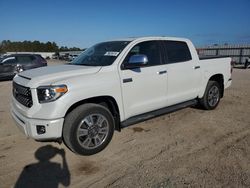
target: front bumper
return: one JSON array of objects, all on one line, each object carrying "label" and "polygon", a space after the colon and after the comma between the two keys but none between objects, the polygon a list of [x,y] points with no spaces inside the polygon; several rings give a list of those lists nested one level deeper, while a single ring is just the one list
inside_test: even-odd
[{"label": "front bumper", "polygon": [[[12,104],[11,109],[11,114],[17,126],[26,136],[34,139],[38,141],[55,140],[57,140],[62,137],[62,131],[64,120],[64,118],[55,119],[51,120],[39,119],[35,119],[29,118],[24,116],[15,109]],[[45,132],[41,134],[40,132],[39,134],[38,127],[40,126],[44,126],[45,130]]]}]

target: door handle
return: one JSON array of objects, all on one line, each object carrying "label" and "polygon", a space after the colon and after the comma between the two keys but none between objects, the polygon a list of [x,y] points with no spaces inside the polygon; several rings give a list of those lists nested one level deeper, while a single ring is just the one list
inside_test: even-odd
[{"label": "door handle", "polygon": [[134,80],[131,78],[125,78],[127,79],[123,79],[123,83],[132,82]]},{"label": "door handle", "polygon": [[199,69],[201,67],[199,66],[194,66],[194,69]]},{"label": "door handle", "polygon": [[162,74],[166,74],[168,72],[165,70],[163,71],[158,71],[157,74],[161,75]]}]

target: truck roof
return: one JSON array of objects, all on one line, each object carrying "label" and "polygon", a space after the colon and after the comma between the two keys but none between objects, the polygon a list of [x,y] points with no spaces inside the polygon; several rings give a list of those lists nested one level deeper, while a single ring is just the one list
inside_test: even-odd
[{"label": "truck roof", "polygon": [[182,38],[174,37],[158,36],[150,36],[146,37],[131,37],[118,39],[112,40],[109,41],[128,41],[143,40],[170,40],[183,41],[187,41],[190,39]]}]

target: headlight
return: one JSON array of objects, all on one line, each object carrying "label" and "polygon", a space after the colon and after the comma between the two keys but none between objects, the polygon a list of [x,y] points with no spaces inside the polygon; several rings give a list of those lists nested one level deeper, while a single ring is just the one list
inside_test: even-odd
[{"label": "headlight", "polygon": [[37,92],[39,103],[44,103],[51,102],[56,100],[66,93],[68,90],[66,85],[58,85],[56,86],[41,86],[37,88]]}]

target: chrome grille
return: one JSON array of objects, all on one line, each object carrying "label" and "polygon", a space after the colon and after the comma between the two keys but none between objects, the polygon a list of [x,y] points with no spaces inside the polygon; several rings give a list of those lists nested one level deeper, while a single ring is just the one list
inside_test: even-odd
[{"label": "chrome grille", "polygon": [[12,90],[14,98],[23,105],[29,108],[33,105],[32,97],[30,88],[26,87],[23,86],[18,84],[13,81],[13,88]]}]

